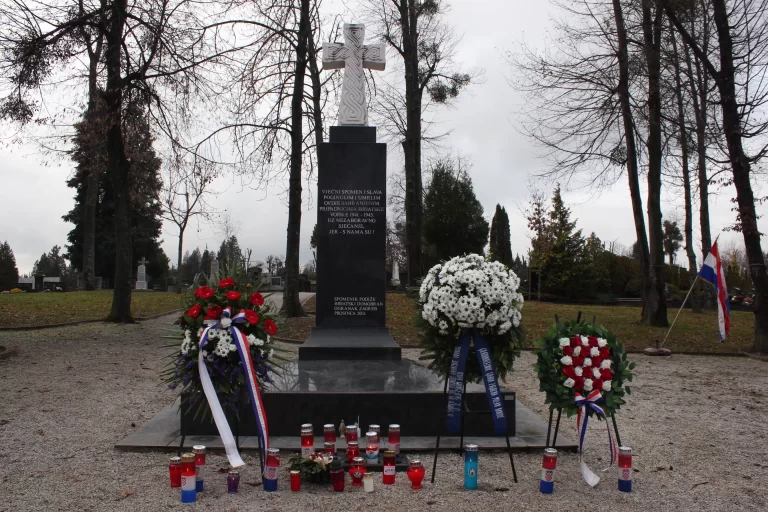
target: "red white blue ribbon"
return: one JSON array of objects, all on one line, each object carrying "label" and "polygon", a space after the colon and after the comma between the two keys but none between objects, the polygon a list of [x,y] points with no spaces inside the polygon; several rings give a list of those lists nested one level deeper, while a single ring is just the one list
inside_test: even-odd
[{"label": "red white blue ribbon", "polygon": [[617,450],[611,432],[605,412],[599,404],[604,401],[600,391],[595,389],[585,398],[579,392],[575,393],[575,401],[578,408],[579,406],[577,417],[577,430],[579,430],[579,459],[583,478],[592,488],[599,483],[600,479],[587,465],[583,458],[583,445],[587,430],[589,416],[587,407],[605,420],[609,439],[610,459],[610,468],[616,461]]},{"label": "red white blue ribbon", "polygon": [[207,320],[205,329],[200,339],[198,364],[201,383],[227,455],[228,460],[233,467],[245,465],[239,453],[229,425],[218,398],[205,364],[203,352],[210,330],[218,328],[225,325],[234,339],[243,367],[246,383],[251,400],[262,446],[262,450],[267,453],[269,438],[267,421],[248,342],[242,332],[235,324],[246,322],[244,310],[231,319],[231,309],[227,308],[222,311],[221,319],[217,320]]}]

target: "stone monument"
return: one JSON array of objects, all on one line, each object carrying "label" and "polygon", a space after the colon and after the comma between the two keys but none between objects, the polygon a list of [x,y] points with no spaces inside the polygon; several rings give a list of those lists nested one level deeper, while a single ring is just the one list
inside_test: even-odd
[{"label": "stone monument", "polygon": [[358,24],[344,24],[345,44],[327,43],[323,45],[323,64],[326,69],[344,68],[344,74],[338,125],[330,128],[329,142],[320,144],[318,151],[318,225],[317,274],[317,304],[316,325],[307,341],[299,349],[299,360],[333,359],[400,360],[400,348],[394,341],[385,325],[385,292],[386,278],[385,255],[386,220],[386,144],[376,142],[376,129],[367,125],[363,68],[383,70],[385,65],[384,45],[363,45],[365,26]]},{"label": "stone monument", "polygon": [[211,260],[210,265],[210,276],[209,276],[213,281],[218,280],[219,268],[219,264],[218,260],[215,258]]},{"label": "stone monument", "polygon": [[142,259],[138,262],[139,264],[137,272],[136,290],[148,290],[147,284],[146,265],[148,262],[143,256]]}]

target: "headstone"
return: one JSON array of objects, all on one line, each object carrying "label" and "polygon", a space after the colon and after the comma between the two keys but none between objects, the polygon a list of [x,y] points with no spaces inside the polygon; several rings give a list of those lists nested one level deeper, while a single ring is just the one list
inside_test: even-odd
[{"label": "headstone", "polygon": [[392,271],[392,278],[391,282],[392,286],[396,288],[399,287],[400,283],[398,263],[396,259],[393,260]]},{"label": "headstone", "polygon": [[215,257],[212,261],[211,259],[210,268],[210,278],[214,280],[218,280],[219,268],[219,263],[218,261]]},{"label": "headstone", "polygon": [[139,262],[137,274],[136,290],[148,290],[147,285],[146,264],[149,262],[143,257]]},{"label": "headstone", "polygon": [[386,277],[385,248],[386,226],[386,144],[376,142],[376,129],[365,125],[367,118],[362,75],[362,68],[384,69],[384,48],[363,46],[364,25],[344,24],[345,44],[324,44],[324,68],[344,67],[345,71],[339,115],[339,126],[330,127],[329,142],[320,144],[318,152],[318,232],[316,325],[307,341],[299,349],[299,360],[336,359],[379,359],[400,360],[400,348],[394,341],[385,326],[385,297]]}]

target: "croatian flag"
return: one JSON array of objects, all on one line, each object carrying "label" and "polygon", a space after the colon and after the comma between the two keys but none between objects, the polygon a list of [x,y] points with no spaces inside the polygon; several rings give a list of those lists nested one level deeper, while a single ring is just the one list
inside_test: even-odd
[{"label": "croatian flag", "polygon": [[721,262],[716,241],[705,259],[702,267],[699,273],[699,277],[714,286],[717,297],[719,328],[719,339],[724,342],[727,336],[730,332],[730,306],[723,268]]}]

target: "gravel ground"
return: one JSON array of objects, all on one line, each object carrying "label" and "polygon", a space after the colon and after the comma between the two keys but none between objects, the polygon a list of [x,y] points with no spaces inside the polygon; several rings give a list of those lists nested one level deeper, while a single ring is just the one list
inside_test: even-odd
[{"label": "gravel ground", "polygon": [[[279,493],[268,493],[242,482],[240,495],[226,495],[223,475],[208,473],[207,490],[196,505],[184,506],[167,482],[167,453],[126,453],[114,451],[113,444],[138,428],[175,397],[158,378],[167,352],[158,330],[169,325],[169,317],[130,326],[95,324],[37,331],[0,333],[0,344],[18,347],[20,355],[0,362],[0,511],[156,511],[170,509],[233,511],[260,510],[436,510],[469,511],[562,509],[569,510],[589,506],[590,510],[768,510],[768,444],[766,440],[768,416],[768,366],[763,362],[743,358],[679,356],[663,360],[634,356],[639,365],[630,403],[618,413],[622,439],[635,450],[634,493],[624,495],[616,490],[617,471],[612,468],[594,490],[581,481],[576,454],[560,454],[555,495],[539,494],[540,454],[520,454],[515,456],[520,482],[513,484],[506,454],[480,453],[480,489],[476,492],[462,491],[462,462],[457,454],[440,455],[437,483],[413,492],[401,473],[395,487],[385,487],[376,479],[376,492],[367,496],[358,488],[336,495],[324,487],[307,485],[299,494],[288,492],[287,471],[283,466]],[[516,391],[520,400],[543,417],[547,412],[530,367],[534,358],[526,352],[507,384]],[[607,454],[604,426],[596,422],[587,439],[587,458],[592,468],[598,470]],[[258,481],[255,459],[250,453],[245,459],[250,463],[242,473],[243,482]],[[227,466],[224,456],[209,456],[211,468]],[[561,428],[573,437],[574,421],[568,419]],[[405,357],[416,358],[418,351],[407,348]],[[421,457],[431,468],[431,456]]]}]

